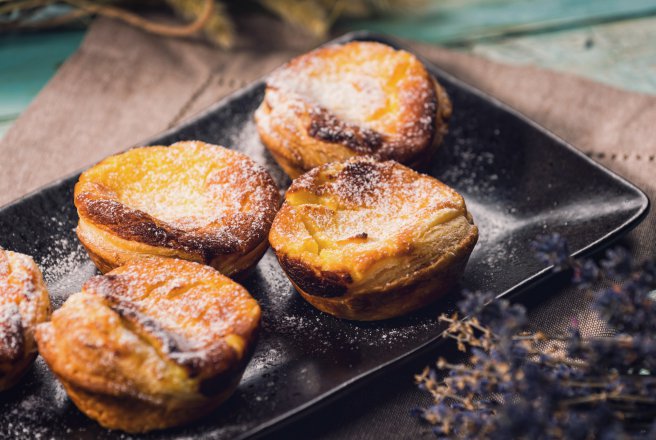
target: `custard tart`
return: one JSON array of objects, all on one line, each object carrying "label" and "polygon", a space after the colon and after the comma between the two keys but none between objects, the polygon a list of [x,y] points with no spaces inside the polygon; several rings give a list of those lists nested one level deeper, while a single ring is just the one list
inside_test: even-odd
[{"label": "custard tart", "polygon": [[334,161],[342,161],[354,156],[370,155],[378,160],[395,160],[414,168],[421,167],[432,155],[444,137],[452,108],[451,103],[445,90],[414,55],[377,42],[352,42],[345,44],[322,47],[292,60],[268,76],[263,101],[255,114],[256,125],[262,141],[285,172],[293,179],[315,167]]},{"label": "custard tart", "polygon": [[254,266],[268,248],[267,235],[280,202],[280,194],[268,172],[245,155],[225,148],[196,141],[177,142],[169,147],[157,146],[136,148],[108,158],[82,173],[76,186],[74,198],[79,217],[77,235],[98,268],[104,273],[129,261],[151,255],[180,258],[209,265],[228,276],[239,276]]},{"label": "custard tart", "polygon": [[40,352],[75,404],[81,411],[107,428],[137,433],[184,424],[210,412],[229,397],[237,386],[252,352],[260,320],[260,309],[257,303],[243,287],[208,266],[183,260],[157,257],[150,257],[130,262],[103,276],[96,276],[87,281],[81,291],[70,296],[60,309],[53,313],[51,321],[38,326],[36,336]]},{"label": "custard tart", "polygon": [[22,254],[0,249],[0,391],[6,390],[16,384],[31,365],[37,355],[37,345],[34,337],[35,329],[38,324],[48,320],[51,312],[51,306],[49,296],[40,270],[31,257]]},{"label": "custard tart", "polygon": [[355,158],[344,162],[327,164],[312,170],[293,181],[285,196],[285,200],[273,223],[269,238],[284,271],[303,297],[320,310],[338,317],[354,320],[379,320],[406,314],[435,300],[450,290],[461,276],[478,237],[478,231],[462,197],[454,190],[434,178],[414,171],[394,161],[377,162],[369,158]]}]

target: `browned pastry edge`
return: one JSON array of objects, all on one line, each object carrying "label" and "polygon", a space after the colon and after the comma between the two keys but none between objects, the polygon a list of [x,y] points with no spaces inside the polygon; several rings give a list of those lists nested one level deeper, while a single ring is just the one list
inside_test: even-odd
[{"label": "browned pastry edge", "polygon": [[[415,169],[425,169],[448,131],[448,121],[452,112],[452,104],[446,91],[432,75],[425,70],[433,85],[430,91],[430,96],[424,101],[412,102],[408,105],[417,113],[416,120],[430,120],[429,125],[420,130],[410,126],[402,128],[393,139],[372,129],[368,129],[341,120],[327,109],[305,102],[302,97],[297,97],[305,111],[297,111],[296,116],[299,120],[299,129],[304,130],[307,136],[326,147],[331,144],[344,146],[351,150],[353,155],[367,155],[381,161],[394,160]],[[296,178],[318,164],[307,164],[303,157],[288,148],[287,144],[292,142],[293,135],[285,137],[285,133],[268,133],[258,121],[259,117],[270,117],[274,110],[267,99],[267,93],[280,90],[271,81],[267,81],[264,99],[256,113],[256,124],[261,140],[281,167],[291,178]],[[297,58],[284,65],[281,69],[294,69],[299,62]],[[300,57],[320,56],[321,48]],[[301,151],[313,145],[296,145]],[[336,157],[332,160],[344,160],[346,157]]]},{"label": "browned pastry edge", "polygon": [[232,381],[221,393],[202,401],[196,402],[188,402],[184,405],[160,406],[138,398],[123,396],[114,396],[106,394],[89,392],[60,377],[59,378],[69,396],[78,409],[107,429],[116,429],[130,433],[142,433],[187,424],[203,417],[215,410],[222,403],[230,397],[238,385],[242,374],[234,377]]},{"label": "browned pastry edge", "polygon": [[[18,306],[12,304],[13,307],[6,313],[0,314],[0,385],[4,378],[12,374],[14,368],[22,361],[23,357],[29,354],[25,352],[28,348],[28,342],[25,337],[25,330]],[[0,312],[7,311],[0,308]]]},{"label": "browned pastry edge", "polygon": [[[223,274],[232,278],[238,279],[242,279],[250,273],[264,255],[269,245],[268,240],[264,239],[253,249],[247,253],[242,255],[238,255],[226,261],[226,256],[219,255],[208,261],[203,260],[195,254],[185,255],[185,259],[206,264],[216,269]],[[129,257],[123,257],[114,252],[110,249],[102,247],[92,242],[90,238],[85,236],[78,227],[76,233],[77,237],[86,250],[90,258],[94,264],[102,273],[106,273],[126,263],[130,260],[144,258],[149,258],[150,254],[136,254],[133,251]],[[175,258],[183,258],[183,256],[175,256]]]},{"label": "browned pastry edge", "polygon": [[386,319],[402,315],[418,309],[440,298],[455,286],[463,272],[478,238],[477,228],[474,227],[470,232],[458,245],[458,252],[446,252],[428,266],[406,275],[397,282],[372,291],[353,294],[348,293],[349,278],[348,274],[325,271],[318,273],[311,267],[299,260],[278,255],[280,263],[291,282],[305,299],[319,310],[341,318],[365,321]]},{"label": "browned pastry edge", "polygon": [[98,194],[89,192],[81,192],[75,196],[75,202],[80,216],[90,221],[96,226],[113,233],[126,240],[135,241],[153,246],[175,249],[200,256],[204,262],[208,262],[215,256],[245,251],[259,243],[258,237],[248,237],[248,234],[239,234],[246,239],[242,242],[234,238],[236,233],[244,232],[229,227],[218,236],[204,231],[185,231],[163,222],[140,210],[131,208],[115,200],[99,198]]},{"label": "browned pastry edge", "polygon": [[99,252],[97,247],[91,244],[91,243],[78,229],[76,232],[78,239],[83,246],[86,250],[89,257],[94,264],[101,273],[105,274],[117,267],[119,267],[119,260],[116,258],[105,258],[101,252]]},{"label": "browned pastry edge", "polygon": [[[126,241],[127,246],[131,242],[152,246],[158,248],[178,251],[177,257],[213,266],[225,274],[231,276],[239,276],[251,269],[259,260],[266,250],[267,236],[271,223],[280,204],[280,195],[275,183],[267,171],[260,166],[254,169],[256,184],[266,189],[265,209],[266,213],[261,230],[256,230],[251,227],[246,229],[237,221],[229,221],[220,229],[203,228],[191,230],[183,230],[158,219],[141,210],[131,208],[107,193],[107,189],[91,182],[78,182],[75,187],[74,201],[80,218],[85,220],[92,226]],[[101,246],[79,232],[76,234],[87,250],[92,260],[103,273],[113,269],[125,263],[131,249],[124,249],[120,252],[109,252]],[[226,268],[223,260],[229,259],[234,263],[235,268]],[[188,141],[213,147],[224,148],[195,141]],[[246,156],[237,152],[244,160],[253,161]],[[125,255],[119,259],[115,257],[120,253]]]},{"label": "browned pastry edge", "polygon": [[[47,321],[51,312],[51,305],[41,271],[31,257],[23,254],[12,252],[19,259],[26,259],[29,267],[28,278],[21,284],[23,301],[31,301],[35,303],[29,308],[33,308],[34,316],[22,316],[19,305],[14,312],[19,316],[18,320],[11,320],[6,316],[0,316],[0,333],[14,342],[11,346],[4,346],[9,341],[0,338],[0,392],[15,386],[27,372],[37,356],[37,346],[33,336],[35,327],[41,322]],[[8,276],[11,271],[10,263],[6,253],[11,251],[6,251],[0,248],[0,271],[7,268],[8,272],[0,275]]]},{"label": "browned pastry edge", "polygon": [[348,272],[326,271],[322,270],[318,272],[312,267],[308,265],[298,258],[291,258],[281,253],[275,252],[281,266],[289,278],[300,291],[311,291],[313,296],[326,298],[339,297],[345,294],[352,279]]},{"label": "browned pastry edge", "polygon": [[265,238],[258,246],[248,253],[240,257],[233,265],[234,270],[228,270],[220,258],[215,258],[215,260],[210,262],[210,266],[216,268],[219,272],[223,273],[239,282],[246,279],[251,274],[255,267],[269,248],[268,238]]},{"label": "browned pastry edge", "polygon": [[318,107],[313,107],[310,111],[310,119],[309,124],[306,128],[308,135],[321,141],[332,143],[339,143],[360,154],[373,154],[383,146],[384,140],[384,136],[376,131],[345,122],[341,120],[324,108]]},{"label": "browned pastry edge", "polygon": [[437,115],[434,121],[433,138],[430,146],[419,152],[414,158],[409,160],[406,165],[418,171],[423,171],[428,169],[434,156],[439,148],[448,132],[448,122],[452,113],[452,104],[445,89],[433,78],[437,102]]}]

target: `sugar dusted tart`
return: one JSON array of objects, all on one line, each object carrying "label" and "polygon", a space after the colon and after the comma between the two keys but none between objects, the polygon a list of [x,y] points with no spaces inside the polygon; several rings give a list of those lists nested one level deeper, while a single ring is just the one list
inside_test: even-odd
[{"label": "sugar dusted tart", "polygon": [[69,297],[62,307],[53,313],[51,321],[38,326],[36,336],[40,352],[75,404],[81,411],[107,428],[133,432],[143,432],[180,425],[196,419],[210,412],[229,397],[237,386],[252,352],[260,320],[260,307],[243,287],[208,266],[171,258],[149,257],[129,262],[105,275],[91,278],[80,291]]},{"label": "sugar dusted tart", "polygon": [[202,142],[189,141],[177,143],[169,147],[158,146],[137,148],[109,157],[83,173],[75,187],[75,204],[80,218],[77,230],[78,237],[99,269],[104,273],[129,261],[150,256],[176,257],[209,265],[229,276],[240,276],[256,264],[268,247],[267,234],[279,205],[280,194],[268,172],[242,153]]},{"label": "sugar dusted tart", "polygon": [[445,135],[451,111],[451,103],[444,89],[413,54],[380,43],[355,41],[341,45],[326,46],[295,58],[275,71],[267,78],[265,96],[255,115],[257,128],[263,142],[286,173],[293,178],[317,166],[355,156],[368,155],[380,160],[392,159],[414,168],[420,167],[429,160]]},{"label": "sugar dusted tart", "polygon": [[339,317],[355,320],[377,320],[402,315],[430,303],[448,292],[460,278],[478,237],[478,231],[462,197],[454,190],[432,177],[414,171],[394,161],[377,162],[369,158],[355,158],[347,161],[328,164],[314,169],[295,180],[285,195],[285,201],[274,221],[270,234],[270,242],[282,267],[301,295],[316,308]]},{"label": "sugar dusted tart", "polygon": [[35,328],[38,324],[48,320],[51,312],[51,306],[49,296],[40,270],[31,257],[18,253],[0,249],[0,392],[16,384],[33,362],[37,355],[37,346],[34,337]]}]

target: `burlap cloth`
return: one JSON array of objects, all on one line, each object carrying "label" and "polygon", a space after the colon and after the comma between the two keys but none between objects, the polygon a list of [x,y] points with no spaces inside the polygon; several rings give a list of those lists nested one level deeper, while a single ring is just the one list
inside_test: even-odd
[{"label": "burlap cloth", "polygon": [[[92,25],[81,47],[64,65],[0,142],[0,204],[6,203],[28,192],[175,125],[232,91],[265,74],[292,56],[308,49],[318,43],[296,37],[285,28],[268,22],[250,21],[247,35],[233,52],[221,52],[198,41],[169,40],[152,36],[113,21],[102,19]],[[656,192],[656,97],[630,93],[570,75],[547,71],[528,66],[508,66],[423,44],[407,43],[415,50],[446,71],[509,104],[644,189],[652,200]],[[414,438],[431,434],[407,414],[411,407],[426,403],[426,398],[412,387],[412,374],[437,355],[433,354],[394,371],[366,385],[366,389],[339,401],[293,425],[278,435],[282,438]],[[561,328],[575,315],[590,334],[602,331],[589,308],[587,299],[578,292],[547,284],[541,290],[552,289],[547,296],[536,293],[537,304],[532,304],[533,324],[546,330]],[[651,215],[623,241],[639,259],[654,255],[655,215]]]}]

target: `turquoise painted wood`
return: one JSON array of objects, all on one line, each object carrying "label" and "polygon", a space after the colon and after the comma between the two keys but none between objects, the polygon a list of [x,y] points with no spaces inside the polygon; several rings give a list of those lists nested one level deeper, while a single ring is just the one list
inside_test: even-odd
[{"label": "turquoise painted wood", "polygon": [[530,64],[552,69],[569,72],[632,91],[652,94],[656,94],[656,16],[641,19],[627,20],[551,33],[544,33],[475,44],[466,49],[472,53],[501,62],[519,64]]},{"label": "turquoise painted wood", "polygon": [[348,29],[364,29],[387,33],[401,37],[434,43],[508,63],[529,64],[573,73],[628,90],[656,95],[656,0],[430,0],[427,8],[420,13],[410,11],[403,16],[379,20],[348,21],[342,24]]},{"label": "turquoise painted wood", "polygon": [[0,37],[0,137],[6,131],[11,123],[27,106],[40,90],[54,74],[58,68],[78,47],[84,35],[85,31],[68,31],[64,32],[52,32],[21,34]]},{"label": "turquoise painted wood", "polygon": [[406,38],[448,45],[460,45],[483,39],[496,38],[521,33],[537,32],[591,24],[609,20],[638,17],[656,13],[656,0],[429,0],[427,6],[401,15],[373,20],[362,20],[343,22],[344,26],[351,29],[361,28],[390,34]]}]

